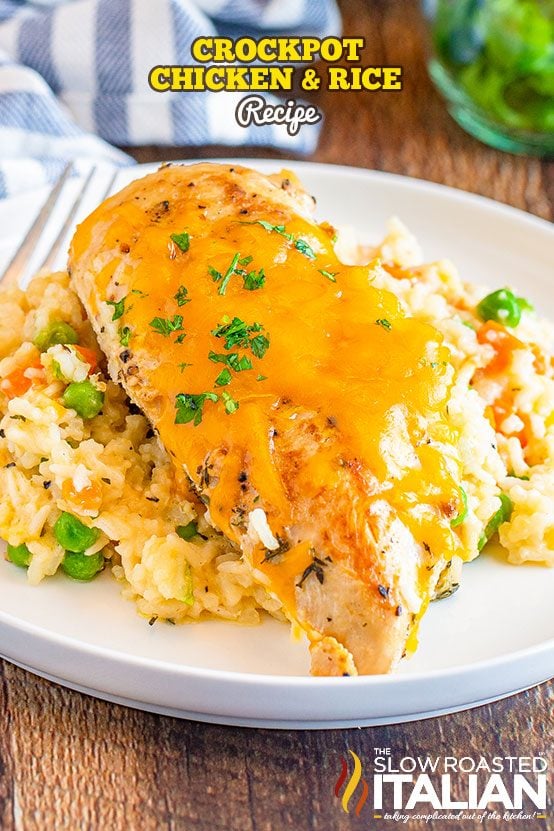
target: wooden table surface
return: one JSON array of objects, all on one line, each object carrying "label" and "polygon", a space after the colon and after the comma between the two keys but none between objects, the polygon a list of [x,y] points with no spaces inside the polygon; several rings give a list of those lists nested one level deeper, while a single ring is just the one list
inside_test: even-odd
[{"label": "wooden table surface", "polygon": [[[207,831],[295,831],[394,827],[392,822],[375,823],[368,804],[358,819],[343,812],[333,790],[340,768],[340,757],[350,749],[369,762],[375,747],[390,747],[396,755],[536,755],[548,753],[552,765],[554,686],[552,682],[500,702],[468,712],[410,724],[376,728],[315,732],[275,731],[219,727],[161,717],[112,705],[69,691],[5,663],[0,667],[0,825],[1,831],[59,829],[155,829]],[[368,38],[366,64],[402,64],[406,81],[403,93],[320,93],[318,99],[326,114],[326,125],[314,160],[354,165],[420,177],[476,192],[527,210],[550,220],[554,219],[554,164],[494,152],[468,137],[451,121],[426,77],[418,4],[409,0],[343,0],[344,33]],[[139,161],[233,153],[227,148],[149,148],[131,151]],[[534,823],[489,821],[478,826],[486,829],[501,828],[554,829],[550,816]],[[473,822],[439,822],[432,827],[447,831],[477,827]],[[406,828],[427,828],[426,822],[412,821]],[[266,151],[245,151],[244,155],[280,155]]]}]

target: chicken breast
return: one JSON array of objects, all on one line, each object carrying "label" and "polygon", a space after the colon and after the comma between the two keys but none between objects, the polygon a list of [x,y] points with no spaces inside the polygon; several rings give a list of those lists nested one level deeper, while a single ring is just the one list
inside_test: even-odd
[{"label": "chicken breast", "polygon": [[289,173],[271,177],[238,166],[207,164],[166,166],[108,199],[79,227],[71,244],[69,266],[72,279],[109,361],[109,371],[151,421],[179,470],[184,471],[208,510],[209,521],[242,551],[257,580],[279,599],[288,618],[310,637],[313,674],[387,673],[414,644],[416,625],[427,605],[440,572],[462,546],[451,521],[463,512],[460,467],[446,413],[452,370],[441,337],[432,327],[404,316],[395,296],[371,286],[378,262],[366,267],[343,266],[334,252],[332,227],[312,221],[313,202]]}]

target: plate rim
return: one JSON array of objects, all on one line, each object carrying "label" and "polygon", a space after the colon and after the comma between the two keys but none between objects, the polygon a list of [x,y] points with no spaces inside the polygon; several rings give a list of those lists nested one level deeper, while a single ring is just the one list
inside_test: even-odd
[{"label": "plate rim", "polygon": [[[330,162],[312,161],[287,157],[230,157],[218,157],[173,159],[166,161],[140,163],[114,168],[116,175],[115,186],[119,187],[118,180],[129,173],[140,172],[146,175],[165,165],[189,165],[206,163],[231,164],[238,166],[251,166],[255,168],[259,165],[273,167],[277,170],[285,165],[311,170],[318,169],[324,172],[337,171],[346,176],[361,176],[385,182],[390,181],[417,189],[433,191],[460,202],[475,202],[490,211],[503,213],[514,219],[518,218],[533,225],[554,236],[554,221],[540,216],[529,211],[498,200],[493,197],[484,195],[455,186],[411,175],[389,171]],[[0,212],[4,206],[50,192],[49,186],[42,185],[0,200]],[[84,179],[86,174],[79,172],[75,178]]]},{"label": "plate rim", "polygon": [[[345,684],[344,677],[299,675],[279,675],[195,667],[188,664],[175,663],[158,659],[132,655],[109,647],[104,647],[69,636],[53,632],[0,610],[0,624],[15,628],[32,636],[44,637],[53,646],[81,651],[88,655],[120,663],[122,659],[139,669],[153,669],[172,674],[193,676],[198,680],[224,679],[228,683],[240,680],[262,685],[278,682],[278,686],[301,686],[307,683],[311,686],[340,686]],[[428,680],[442,680],[460,674],[478,673],[486,668],[495,669],[504,665],[546,655],[551,651],[554,657],[554,637],[540,643],[498,656],[469,663],[403,675],[393,673],[387,674],[349,676],[349,683],[361,685],[365,683],[372,686],[396,685],[401,686],[407,683],[422,683]],[[230,621],[216,620],[217,625],[227,625]],[[202,621],[192,621],[192,625],[202,624]],[[126,603],[132,602],[121,598]]]},{"label": "plate rim", "polygon": [[64,686],[68,689],[103,700],[110,703],[187,720],[200,720],[210,724],[240,727],[285,730],[290,729],[307,730],[349,729],[410,723],[415,721],[426,720],[470,710],[506,699],[534,688],[547,681],[536,680],[523,687],[517,687],[489,697],[481,698],[473,698],[465,703],[427,710],[419,710],[394,716],[368,716],[352,719],[337,719],[332,716],[328,719],[301,720],[288,718],[234,716],[211,712],[194,711],[161,705],[154,705],[150,702],[109,693],[97,688],[65,680],[57,676],[42,671],[13,660],[14,665],[44,679]]}]

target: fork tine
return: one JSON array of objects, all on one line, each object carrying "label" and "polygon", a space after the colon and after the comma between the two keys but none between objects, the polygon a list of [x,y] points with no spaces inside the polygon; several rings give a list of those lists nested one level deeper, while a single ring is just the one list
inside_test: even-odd
[{"label": "fork tine", "polygon": [[101,201],[103,201],[109,197],[112,191],[115,182],[118,176],[120,171],[116,170],[110,180],[107,187],[104,192]]},{"label": "fork tine", "polygon": [[61,192],[66,181],[73,171],[73,163],[71,162],[66,165],[31,227],[0,279],[0,284],[4,287],[16,285],[47,222],[55,205],[58,201]]},{"label": "fork tine", "polygon": [[[52,270],[56,260],[59,250],[72,226],[75,217],[91,181],[97,170],[96,166],[93,166],[88,175],[70,210],[68,215],[40,269]],[[99,203],[103,201],[110,193],[118,174],[117,169],[110,179],[107,187],[100,198]]]},{"label": "fork tine", "polygon": [[83,198],[94,175],[97,169],[96,166],[92,166],[69,211],[68,215],[45,258],[39,270],[45,269],[52,270],[55,261],[60,248],[66,236],[70,229],[73,220],[79,208]]}]

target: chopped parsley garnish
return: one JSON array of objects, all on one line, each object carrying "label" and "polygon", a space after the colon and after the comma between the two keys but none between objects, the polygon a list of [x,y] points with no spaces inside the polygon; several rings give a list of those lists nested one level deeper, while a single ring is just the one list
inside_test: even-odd
[{"label": "chopped parsley garnish", "polygon": [[159,317],[154,318],[149,325],[158,333],[168,338],[172,333],[182,331],[183,327],[183,317],[180,315],[175,315],[172,319],[166,319]]},{"label": "chopped parsley garnish", "polygon": [[256,290],[262,287],[265,283],[265,276],[263,268],[256,272],[255,270],[243,274],[244,288],[250,291]]},{"label": "chopped parsley garnish", "polygon": [[210,275],[213,278],[214,282],[220,282],[220,285],[218,289],[218,294],[223,295],[225,294],[229,282],[231,278],[236,272],[236,268],[240,258],[240,253],[236,252],[227,270],[224,275],[211,266],[208,269]]},{"label": "chopped parsley garnish", "polygon": [[177,395],[175,401],[176,411],[175,424],[184,424],[192,422],[197,426],[202,422],[204,402],[207,400],[214,402],[218,402],[218,395],[211,392],[196,394],[189,394],[181,393]]},{"label": "chopped parsley garnish", "polygon": [[188,291],[185,286],[181,285],[178,290],[174,297],[177,302],[178,306],[181,307],[185,305],[186,303],[190,302],[190,298],[187,297]]},{"label": "chopped parsley garnish", "polygon": [[269,232],[274,232],[279,234],[284,237],[290,241],[293,239],[293,235],[286,232],[284,225],[275,225],[263,220],[256,220],[251,222],[249,221],[244,221],[240,224],[258,224],[262,227]]},{"label": "chopped parsley garnish", "polygon": [[227,414],[232,414],[236,412],[239,407],[239,403],[230,396],[227,392],[223,391],[222,396],[224,402],[225,410]]},{"label": "chopped parsley garnish", "polygon": [[170,235],[171,240],[179,247],[181,251],[186,252],[189,250],[190,244],[190,235],[186,231],[179,234],[175,233]]},{"label": "chopped parsley garnish", "polygon": [[250,359],[245,355],[240,357],[235,353],[231,353],[228,357],[228,364],[234,371],[238,372],[252,369],[252,363]]},{"label": "chopped parsley garnish", "polygon": [[315,259],[316,255],[312,248],[304,239],[300,238],[295,239],[293,234],[286,231],[285,225],[276,225],[263,220],[256,220],[251,222],[245,221],[240,224],[257,224],[264,228],[266,231],[276,233],[282,236],[290,242],[294,242],[294,247],[302,254],[310,259]]},{"label": "chopped parsley garnish", "polygon": [[265,283],[265,276],[263,268],[258,271],[254,270],[247,272],[244,267],[239,268],[238,266],[247,266],[254,260],[251,255],[241,258],[239,252],[236,252],[230,265],[224,275],[212,266],[208,266],[208,271],[214,282],[219,282],[220,284],[218,291],[219,295],[224,295],[231,278],[235,274],[241,276],[243,279],[244,288],[251,291],[261,288]]},{"label": "chopped parsley garnish", "polygon": [[211,331],[213,335],[218,338],[225,338],[224,348],[229,350],[236,346],[246,347],[250,347],[250,333],[259,332],[264,328],[261,324],[255,323],[248,325],[238,317],[235,317],[231,320],[226,316],[221,324]]},{"label": "chopped parsley garnish", "polygon": [[192,366],[192,364],[190,363],[182,362],[178,364],[178,367],[181,373],[188,367]]},{"label": "chopped parsley garnish", "polygon": [[[213,352],[214,351],[210,351],[208,357],[212,362],[217,363],[222,363],[227,364],[230,356]],[[237,353],[232,353],[235,354]]]},{"label": "chopped parsley garnish", "polygon": [[131,327],[125,326],[119,329],[119,337],[121,345],[125,347],[129,346],[130,339],[132,332]]},{"label": "chopped parsley garnish", "polygon": [[294,244],[295,248],[302,254],[310,259],[315,259],[316,255],[311,247],[304,239],[298,238]]},{"label": "chopped parsley garnish", "polygon": [[387,331],[391,331],[392,329],[392,324],[386,319],[378,319],[374,322],[383,328]]},{"label": "chopped parsley garnish", "polygon": [[334,272],[334,273],[323,269],[319,269],[319,273],[321,274],[332,282],[336,282],[336,276],[339,272]]},{"label": "chopped parsley garnish", "polygon": [[121,318],[125,312],[125,302],[127,298],[125,297],[118,301],[106,301],[108,305],[113,306],[114,311],[113,312],[112,321],[115,321]]},{"label": "chopped parsley garnish", "polygon": [[259,358],[263,358],[270,344],[269,339],[263,335],[259,334],[252,339],[250,343],[251,350],[255,356]]},{"label": "chopped parsley garnish", "polygon": [[261,374],[260,373],[257,377],[256,381],[261,381],[266,380],[268,376],[265,376]]},{"label": "chopped parsley garnish", "polygon": [[145,298],[149,295],[141,290],[136,289],[132,289],[131,293],[138,296],[142,298]]},{"label": "chopped parsley garnish", "polygon": [[227,355],[223,354],[219,354],[211,351],[208,356],[211,361],[215,363],[222,363],[229,367],[235,371],[238,372],[252,369],[252,363],[249,358],[245,355],[239,357],[238,353],[233,352]]},{"label": "chopped parsley garnish", "polygon": [[[225,338],[224,347],[229,350],[236,346],[240,346],[246,348],[250,348],[255,357],[259,358],[263,358],[270,344],[269,338],[262,334],[258,334],[263,330],[263,326],[258,323],[248,324],[236,317],[229,323],[228,318],[224,318],[224,322],[211,332],[218,338]],[[254,333],[254,337],[250,336]]]},{"label": "chopped parsley garnish", "polygon": [[455,518],[451,520],[450,524],[452,528],[454,528],[460,525],[464,522],[467,517],[468,513],[468,504],[467,493],[461,486],[459,489],[462,506],[461,510]]},{"label": "chopped parsley garnish", "polygon": [[178,344],[182,344],[186,336],[186,333],[182,332],[175,340],[175,343]]},{"label": "chopped parsley garnish", "polygon": [[228,368],[224,368],[221,372],[216,379],[215,384],[218,386],[225,386],[229,384],[232,379],[231,373]]},{"label": "chopped parsley garnish", "polygon": [[252,363],[249,357],[245,355],[240,356],[235,351],[227,355],[210,351],[208,358],[215,363],[223,363],[225,366],[216,379],[214,383],[218,386],[226,386],[231,382],[232,378],[230,369],[239,372],[252,369]]}]

